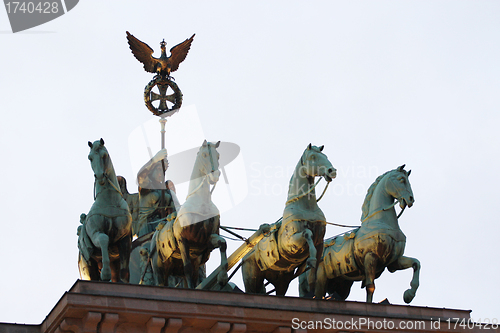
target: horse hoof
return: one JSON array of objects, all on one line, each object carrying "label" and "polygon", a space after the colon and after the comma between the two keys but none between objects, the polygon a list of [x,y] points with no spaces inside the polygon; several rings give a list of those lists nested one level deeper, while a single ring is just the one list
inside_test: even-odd
[{"label": "horse hoof", "polygon": [[306,264],[308,269],[309,268],[315,268],[317,263],[317,259],[313,258],[308,258]]},{"label": "horse hoof", "polygon": [[228,282],[228,276],[226,271],[223,271],[219,273],[217,277],[218,284],[221,286],[225,286]]},{"label": "horse hoof", "polygon": [[414,292],[410,289],[409,289],[404,292],[404,299],[405,303],[409,304],[413,299],[415,296],[415,292]]},{"label": "horse hoof", "polygon": [[102,269],[100,276],[101,277],[101,281],[111,281],[111,270],[108,270]]}]

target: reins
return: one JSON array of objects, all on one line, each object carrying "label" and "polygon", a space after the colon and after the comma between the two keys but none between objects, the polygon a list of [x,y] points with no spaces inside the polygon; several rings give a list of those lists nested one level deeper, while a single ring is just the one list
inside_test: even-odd
[{"label": "reins", "polygon": [[[392,204],[387,207],[376,211],[372,213],[366,217],[362,220],[361,221],[362,223],[369,219],[375,215],[381,212],[388,210],[392,208],[397,204],[401,202],[399,201],[401,200],[397,199]],[[397,219],[399,219],[403,212],[406,207],[406,205],[405,205],[397,216]],[[397,192],[397,196],[400,197],[400,191],[398,188]],[[393,182],[391,178],[390,177],[389,181]]]},{"label": "reins", "polygon": [[[375,215],[379,213],[390,209],[400,202],[397,198],[394,203],[385,208],[378,210],[372,213],[360,221],[363,222],[364,222],[369,219]],[[406,207],[406,205],[405,205],[397,216],[397,219],[399,219],[403,212]]]},{"label": "reins", "polygon": [[[203,179],[197,187],[190,193],[188,195],[186,198],[186,199],[190,197],[202,187],[204,183],[208,176],[209,175],[205,175],[204,174]],[[212,190],[213,192],[213,189]]]},{"label": "reins", "polygon": [[[106,173],[102,173],[104,174],[104,176],[108,182],[113,188],[115,190],[122,196],[124,196],[123,195],[120,189],[115,186],[117,185],[114,184]],[[95,179],[94,184],[94,194],[93,192],[94,198],[95,201],[97,197],[96,188],[97,179]]]},{"label": "reins", "polygon": [[[321,177],[307,192],[303,194],[292,198],[287,201],[285,205],[287,205],[294,202],[299,200],[305,196],[311,193],[318,184],[323,177]],[[321,195],[316,201],[317,202],[319,202],[323,197],[328,187],[329,183],[328,181],[327,184]]]},{"label": "reins", "polygon": [[[378,213],[385,211],[395,206],[399,201],[400,200],[396,200],[395,202],[388,207],[380,210],[378,210],[371,214],[367,217],[360,222],[364,222]],[[333,223],[334,222],[326,222],[326,224],[327,224],[340,227],[353,228],[359,228],[360,226],[345,225]],[[404,207],[397,216],[397,219],[399,219],[403,213],[406,207],[405,205]]]},{"label": "reins", "polygon": [[[299,200],[305,196],[309,194],[313,191],[320,181],[324,176],[319,179],[318,180],[307,192],[303,194],[290,199],[284,204],[287,205],[294,202]],[[327,182],[327,184],[324,189],[322,195],[315,201],[318,202],[323,198],[324,194],[325,194],[330,182]],[[303,161],[304,156],[305,155],[302,155],[300,160],[301,166],[304,166],[304,159]]]}]

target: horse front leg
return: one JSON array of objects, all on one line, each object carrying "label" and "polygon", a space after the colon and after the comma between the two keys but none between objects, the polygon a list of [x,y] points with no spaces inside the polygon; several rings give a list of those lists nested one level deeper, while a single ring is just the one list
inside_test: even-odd
[{"label": "horse front leg", "polygon": [[307,274],[307,278],[309,286],[309,291],[315,291],[316,286],[317,264],[321,258],[319,257],[323,251],[323,244],[319,245],[317,249],[313,241],[313,232],[309,229],[305,229],[302,234],[308,245],[309,249],[309,257],[306,262],[306,267],[309,268],[309,274]]},{"label": "horse front leg", "polygon": [[366,303],[372,303],[373,299],[373,294],[375,290],[375,286],[374,282],[376,273],[376,269],[378,260],[378,256],[372,252],[367,252],[364,258],[365,281],[366,290],[367,294]]},{"label": "horse front leg", "polygon": [[[314,244],[313,239],[313,234],[311,230],[309,229],[305,229],[302,234],[308,245],[309,249],[309,258],[308,258],[306,263],[307,267],[311,269],[311,271],[314,270],[314,277],[310,277],[315,280],[315,270],[318,262],[317,255],[318,252]],[[308,282],[311,283],[311,280]]]},{"label": "horse front leg", "polygon": [[221,257],[221,262],[220,267],[222,268],[220,272],[217,277],[217,280],[220,286],[225,286],[228,282],[227,267],[228,269],[227,253],[226,255],[227,246],[226,241],[220,235],[216,234],[212,234],[210,237],[209,242],[212,248],[219,248],[220,253]]},{"label": "horse front leg", "polygon": [[413,299],[419,286],[419,276],[421,265],[418,259],[402,256],[397,259],[398,260],[387,267],[390,272],[392,273],[398,270],[402,270],[407,269],[413,266],[413,276],[410,285],[411,288],[406,290],[403,296],[405,303],[410,303]]},{"label": "horse front leg", "polygon": [[102,267],[100,276],[102,281],[110,281],[111,279],[111,273],[109,253],[108,249],[109,243],[109,238],[106,234],[102,233],[99,233],[95,238],[95,245],[99,248],[101,249],[102,259]]}]

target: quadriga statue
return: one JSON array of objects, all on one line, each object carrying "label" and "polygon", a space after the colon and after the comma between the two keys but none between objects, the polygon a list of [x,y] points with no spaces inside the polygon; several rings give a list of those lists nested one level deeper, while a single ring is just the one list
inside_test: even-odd
[{"label": "quadriga statue", "polygon": [[[277,295],[285,295],[290,282],[296,275],[296,269],[304,270],[308,266],[311,275],[315,277],[315,269],[323,250],[323,240],[326,228],[326,218],[317,204],[314,186],[315,177],[324,177],[328,183],[336,176],[336,170],[322,151],[324,146],[318,147],[309,144],[300,158],[290,181],[287,201],[284,210],[281,225],[275,232],[261,240],[243,259],[242,272],[246,293],[265,293],[264,283],[265,279],[274,285]],[[310,282],[314,285],[315,279],[311,277]]]},{"label": "quadriga statue", "polygon": [[86,280],[119,281],[129,283],[129,263],[132,237],[131,230],[132,218],[127,203],[123,198],[111,159],[102,139],[93,143],[89,142],[90,152],[88,156],[93,170],[95,179],[94,188],[94,202],[88,214],[82,214],[81,219],[82,226],[79,227],[79,235],[78,246],[80,251],[79,256],[79,267],[81,278]]},{"label": "quadriga statue", "polygon": [[[362,281],[362,287],[366,288],[367,296],[365,300],[371,304],[375,287],[374,280],[380,276],[386,267],[391,272],[413,268],[413,277],[410,284],[411,288],[404,292],[404,301],[409,304],[415,296],[419,283],[420,262],[416,259],[403,256],[406,241],[406,237],[400,229],[394,207],[398,202],[402,209],[413,206],[414,196],[408,179],[411,171],[404,171],[404,165],[394,170],[389,171],[378,177],[368,190],[362,208],[362,226],[349,233],[335,237],[326,241],[322,260],[318,267],[316,285],[314,292],[316,298],[323,298],[326,292],[332,294],[336,292],[343,301],[347,298],[354,281]],[[310,273],[306,272],[300,276],[299,290],[301,297],[314,290],[309,288],[308,278]]]}]

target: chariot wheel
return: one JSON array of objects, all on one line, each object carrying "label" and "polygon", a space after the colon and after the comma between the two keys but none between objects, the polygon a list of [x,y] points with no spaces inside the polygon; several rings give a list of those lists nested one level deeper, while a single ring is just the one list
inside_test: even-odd
[{"label": "chariot wheel", "polygon": [[[154,115],[164,117],[174,114],[181,107],[183,95],[176,83],[167,77],[158,75],[146,85],[144,92],[144,99],[146,106]],[[154,101],[159,101],[159,104],[156,108],[153,104]],[[157,87],[159,94],[152,91],[154,87]],[[167,95],[169,88],[174,92]]]}]

